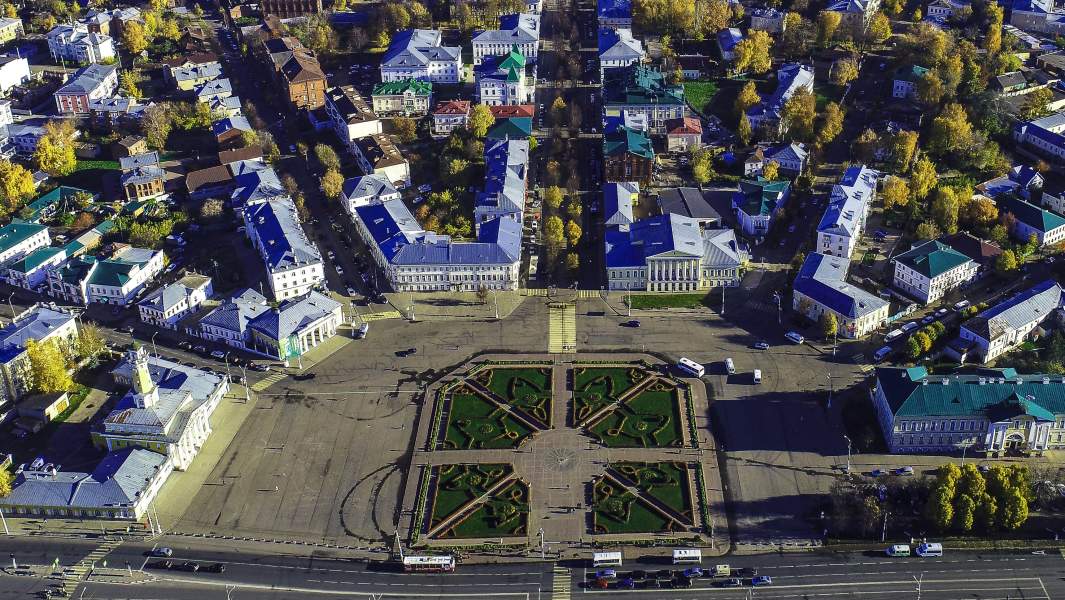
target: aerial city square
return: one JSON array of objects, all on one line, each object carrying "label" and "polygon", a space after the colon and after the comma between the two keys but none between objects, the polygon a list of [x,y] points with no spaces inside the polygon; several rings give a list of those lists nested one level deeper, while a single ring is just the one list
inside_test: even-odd
[{"label": "aerial city square", "polygon": [[1065,600],[1065,2],[1050,0],[0,0],[0,598],[207,599],[567,600],[581,598],[772,600]]}]

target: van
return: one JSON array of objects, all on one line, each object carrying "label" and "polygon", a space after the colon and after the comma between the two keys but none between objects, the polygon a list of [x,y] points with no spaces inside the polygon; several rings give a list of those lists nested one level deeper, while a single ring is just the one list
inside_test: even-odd
[{"label": "van", "polygon": [[361,339],[365,338],[368,332],[369,328],[369,324],[365,322],[361,324],[356,333],[356,339]]},{"label": "van", "polygon": [[712,573],[713,577],[731,577],[731,569],[729,565],[725,564],[718,564],[720,565],[715,565]]},{"label": "van", "polygon": [[728,374],[735,374],[736,372],[735,366],[732,358],[726,358],[725,363],[725,368]]},{"label": "van", "polygon": [[921,557],[939,557],[943,555],[943,548],[941,543],[930,543],[926,542],[919,545],[916,550],[916,554]]},{"label": "van", "polygon": [[909,545],[903,544],[896,544],[886,548],[886,555],[892,557],[909,557],[911,554],[911,549]]},{"label": "van", "polygon": [[886,342],[891,342],[897,339],[906,333],[901,329],[896,329],[886,334],[885,339]]},{"label": "van", "polygon": [[885,346],[876,351],[873,356],[875,362],[880,362],[884,360],[894,350],[889,346]]},{"label": "van", "polygon": [[753,382],[756,384],[760,384],[762,381],[762,374],[760,369],[755,369],[753,372]]}]

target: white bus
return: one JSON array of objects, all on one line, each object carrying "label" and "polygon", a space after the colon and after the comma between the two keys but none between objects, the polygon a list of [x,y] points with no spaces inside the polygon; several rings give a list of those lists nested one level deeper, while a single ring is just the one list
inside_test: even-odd
[{"label": "white bus", "polygon": [[705,367],[702,365],[682,356],[676,364],[677,368],[696,377],[702,377],[705,373]]},{"label": "white bus", "polygon": [[444,556],[403,556],[403,568],[405,572],[453,572],[455,568],[455,562],[454,557],[450,555]]},{"label": "white bus", "polygon": [[672,560],[673,564],[700,564],[702,559],[701,550],[697,549],[674,549],[672,552]]},{"label": "white bus", "polygon": [[595,567],[622,566],[622,552],[594,552],[592,559],[592,566]]}]

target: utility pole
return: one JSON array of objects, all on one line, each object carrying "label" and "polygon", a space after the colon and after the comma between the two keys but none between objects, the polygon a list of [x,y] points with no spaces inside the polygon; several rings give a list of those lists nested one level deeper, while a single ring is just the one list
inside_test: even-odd
[{"label": "utility pole", "polygon": [[889,515],[889,511],[884,512],[881,540],[882,544],[886,539],[886,530],[887,522]]},{"label": "utility pole", "polygon": [[246,370],[246,366],[242,365],[241,367],[245,393],[245,402],[248,403],[250,402],[250,383],[247,376]]},{"label": "utility pole", "polygon": [[2,509],[0,509],[0,521],[2,521],[3,526],[5,534],[6,535],[11,535],[6,522],[6,518],[4,517]]},{"label": "utility pole", "polygon": [[724,316],[725,312],[725,290],[726,286],[723,283],[721,286],[722,304],[721,311],[720,315]]},{"label": "utility pole", "polygon": [[833,386],[833,376],[830,372],[827,376],[830,386],[830,392],[828,398],[827,408],[831,410],[832,404],[832,398],[834,389]]},{"label": "utility pole", "polygon": [[851,450],[852,446],[851,439],[847,435],[843,435],[844,440],[846,441],[847,447],[847,454],[846,473],[849,475],[851,471]]},{"label": "utility pole", "polygon": [[541,560],[546,560],[545,551],[546,544],[545,543],[545,536],[543,528],[539,528],[538,533],[540,540]]}]

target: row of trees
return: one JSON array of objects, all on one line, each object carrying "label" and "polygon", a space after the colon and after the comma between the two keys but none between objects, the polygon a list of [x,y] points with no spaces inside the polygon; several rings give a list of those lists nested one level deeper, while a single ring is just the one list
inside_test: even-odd
[{"label": "row of trees", "polygon": [[583,210],[579,198],[579,194],[573,193],[565,203],[565,208],[561,207],[565,198],[562,190],[557,186],[550,186],[544,190],[544,206],[547,216],[544,225],[544,238],[547,249],[548,263],[555,264],[562,252],[566,250],[565,265],[572,274],[577,271],[580,263],[579,246],[583,233],[580,223]]},{"label": "row of trees", "polygon": [[937,530],[965,532],[975,531],[1015,530],[1022,526],[1029,517],[1029,502],[1033,497],[1033,488],[1028,467],[1020,464],[992,466],[983,473],[972,463],[961,468],[953,464],[947,464],[940,469],[925,508],[924,515],[928,523]]}]

